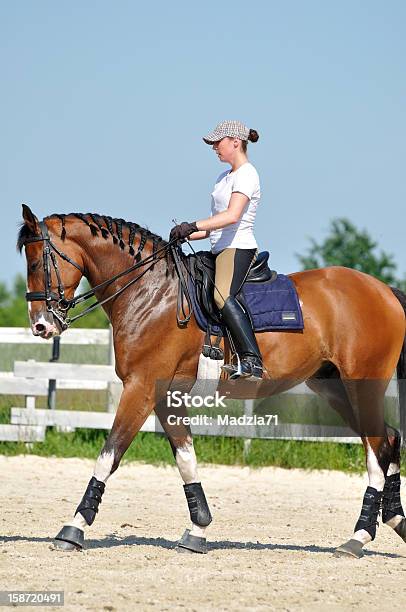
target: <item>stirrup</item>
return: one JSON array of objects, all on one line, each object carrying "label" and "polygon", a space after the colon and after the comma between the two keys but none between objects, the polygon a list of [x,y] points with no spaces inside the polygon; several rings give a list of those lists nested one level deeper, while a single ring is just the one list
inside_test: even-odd
[{"label": "stirrup", "polygon": [[263,369],[262,364],[258,363],[253,363],[245,358],[245,365],[249,362],[249,368],[241,367],[241,362],[239,361],[238,365],[230,364],[225,364],[220,368],[228,374],[230,380],[235,380],[239,378],[243,378],[246,380],[263,380]]},{"label": "stirrup", "polygon": [[[222,365],[220,368],[230,376],[230,379],[232,379],[232,376],[236,375],[237,373],[241,372],[240,357],[239,359],[238,353],[235,352],[233,356],[231,358],[231,363]],[[235,356],[237,363],[232,363],[232,362]]]},{"label": "stirrup", "polygon": [[246,380],[262,380],[263,376],[263,369],[262,360],[258,356],[250,355],[246,355],[241,358],[239,365],[240,372],[234,377],[242,377]]},{"label": "stirrup", "polygon": [[262,381],[263,379],[263,369],[261,368],[253,368],[253,371],[251,375],[245,377],[244,380],[253,381]]},{"label": "stirrup", "polygon": [[233,364],[225,364],[221,366],[221,369],[228,374],[235,374],[238,370],[237,366],[236,366]]}]

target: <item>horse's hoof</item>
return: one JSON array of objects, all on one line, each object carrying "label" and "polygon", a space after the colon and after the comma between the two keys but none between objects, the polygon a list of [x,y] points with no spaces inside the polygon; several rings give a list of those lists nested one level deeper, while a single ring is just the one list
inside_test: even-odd
[{"label": "horse's hoof", "polygon": [[336,557],[351,557],[360,559],[365,555],[362,549],[363,545],[362,543],[354,539],[349,540],[349,541],[337,548],[333,555]]},{"label": "horse's hoof", "polygon": [[207,545],[206,538],[191,535],[189,529],[186,529],[181,539],[178,543],[176,550],[179,552],[191,552],[203,554],[207,554]]},{"label": "horse's hoof", "polygon": [[194,551],[190,549],[182,547],[178,545],[177,545],[175,549],[176,552],[179,553],[194,554]]},{"label": "horse's hoof", "polygon": [[81,552],[82,550],[83,549],[69,542],[64,541],[55,539],[53,542],[53,548],[54,550],[58,550],[66,552],[70,552],[74,551]]},{"label": "horse's hoof", "polygon": [[401,522],[394,529],[397,534],[402,538],[405,543],[406,541],[406,520],[404,517]]},{"label": "horse's hoof", "polygon": [[54,543],[55,549],[66,551],[80,551],[83,549],[84,539],[84,534],[83,530],[73,526],[67,525],[62,528],[55,538]]}]

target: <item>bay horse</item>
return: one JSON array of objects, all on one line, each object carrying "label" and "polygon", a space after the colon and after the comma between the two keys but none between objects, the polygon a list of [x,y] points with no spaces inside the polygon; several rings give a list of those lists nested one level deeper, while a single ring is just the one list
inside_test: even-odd
[{"label": "bay horse", "polygon": [[[197,471],[197,464],[190,428],[184,425],[173,428],[160,415],[155,389],[156,380],[172,381],[184,377],[194,380],[204,335],[192,316],[185,330],[177,321],[178,278],[174,272],[174,262],[168,254],[168,243],[160,237],[134,223],[90,213],[53,214],[40,222],[27,205],[23,205],[23,220],[16,243],[20,252],[25,246],[29,316],[33,334],[46,338],[62,333],[68,324],[67,312],[78,299],[73,296],[82,276],[86,277],[112,323],[117,374],[123,383],[123,390],[112,428],[96,462],[93,475],[72,520],[67,522],[56,537],[55,545],[64,551],[83,548],[84,531],[95,519],[108,478],[117,468],[125,452],[150,413],[155,409],[169,440],[183,481],[192,524],[179,543],[180,550],[207,552],[205,532],[212,518]],[[363,500],[362,509],[351,539],[336,549],[336,554],[361,558],[363,546],[375,538],[378,515],[382,508],[382,521],[391,527],[406,541],[406,521],[400,499],[400,434],[384,422],[383,409],[385,391],[396,367],[399,378],[406,378],[406,295],[369,275],[343,267],[329,267],[290,274],[300,298],[304,319],[304,329],[302,333],[266,332],[256,334],[266,369],[270,374],[267,395],[281,392],[303,381],[314,391],[322,396],[360,434],[365,451],[369,482]],[[406,393],[400,395],[402,415],[406,407]],[[93,294],[92,289],[83,299]]]}]

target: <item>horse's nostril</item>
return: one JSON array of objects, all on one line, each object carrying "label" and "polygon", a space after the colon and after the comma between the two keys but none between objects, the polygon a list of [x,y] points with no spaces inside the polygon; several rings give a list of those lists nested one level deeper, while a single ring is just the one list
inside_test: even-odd
[{"label": "horse's nostril", "polygon": [[40,323],[36,323],[35,326],[35,330],[40,333],[44,331],[45,331],[45,327],[44,325]]}]

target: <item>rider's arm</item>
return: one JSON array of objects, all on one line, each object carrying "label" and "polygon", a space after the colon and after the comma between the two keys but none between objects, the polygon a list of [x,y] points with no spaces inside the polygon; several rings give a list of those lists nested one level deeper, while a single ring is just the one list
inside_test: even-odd
[{"label": "rider's arm", "polygon": [[206,231],[202,230],[204,231],[193,232],[188,238],[188,240],[197,240],[204,239],[209,237],[209,231]]},{"label": "rider's arm", "polygon": [[247,196],[239,192],[233,192],[231,196],[227,210],[205,219],[197,221],[196,225],[199,231],[191,234],[189,238],[193,240],[197,239],[206,238],[211,230],[219,229],[235,223],[239,221],[243,213],[245,207],[249,199]]}]

